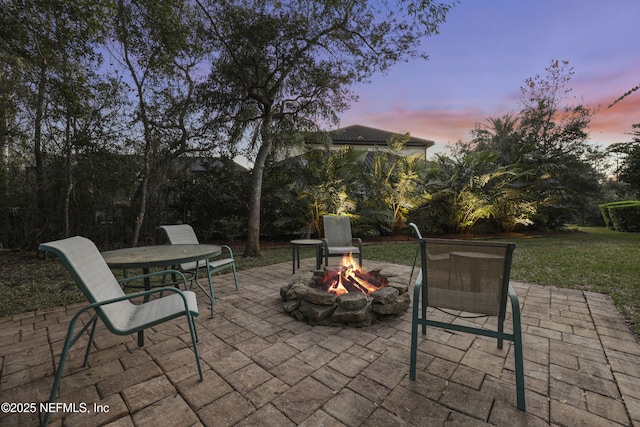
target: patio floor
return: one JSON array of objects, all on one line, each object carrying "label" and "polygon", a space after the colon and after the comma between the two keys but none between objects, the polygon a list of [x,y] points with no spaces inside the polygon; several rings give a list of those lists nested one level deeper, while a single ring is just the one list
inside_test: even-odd
[{"label": "patio floor", "polygon": [[[397,319],[362,328],[308,326],[283,313],[279,287],[292,278],[290,262],[238,272],[240,291],[236,291],[229,274],[214,277],[217,300],[214,319],[210,319],[206,298],[199,295],[200,313],[197,322],[205,381],[199,382],[185,318],[146,331],[146,346],[138,348],[135,336],[119,337],[110,334],[100,325],[87,369],[81,367],[86,336],[74,345],[61,382],[59,402],[75,403],[77,414],[64,407],[52,415],[51,425],[171,426],[388,426],[491,425],[518,426],[554,425],[569,426],[640,425],[640,346],[609,298],[599,294],[515,282],[522,309],[527,412],[516,410],[512,347],[507,341],[502,351],[497,349],[495,340],[431,329],[427,339],[420,337],[417,382],[408,380],[411,312]],[[68,324],[78,305],[0,319],[0,402],[19,403],[46,402]],[[3,404],[0,426],[38,425],[40,413],[7,413]],[[381,268],[385,274],[395,273],[408,280],[410,267],[364,261],[366,269]],[[305,259],[297,275],[311,270],[314,259]],[[85,404],[90,413],[81,413]]]}]

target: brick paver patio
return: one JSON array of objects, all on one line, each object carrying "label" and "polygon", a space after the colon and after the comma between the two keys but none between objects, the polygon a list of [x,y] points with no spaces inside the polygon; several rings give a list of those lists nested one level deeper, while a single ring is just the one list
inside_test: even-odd
[{"label": "brick paver patio", "polygon": [[[87,368],[81,368],[86,337],[74,346],[63,377],[57,402],[75,404],[76,414],[62,406],[52,415],[51,425],[166,426],[399,426],[482,425],[527,426],[548,425],[573,426],[640,425],[640,346],[609,298],[599,294],[519,283],[515,284],[522,305],[527,412],[516,410],[512,346],[505,342],[504,350],[497,350],[495,340],[431,329],[419,345],[417,382],[409,381],[410,312],[398,319],[362,328],[308,326],[282,312],[279,287],[292,278],[290,262],[238,272],[240,288],[237,292],[229,275],[215,276],[216,302],[214,319],[209,319],[206,298],[199,297],[200,313],[197,322],[205,380],[199,383],[186,323],[183,318],[146,332],[146,346],[138,348],[135,336],[118,337],[99,329]],[[68,323],[77,307],[59,308],[0,319],[0,403],[39,403],[47,400]],[[38,426],[41,413],[3,413],[0,417],[0,426]],[[410,268],[364,261],[366,269],[379,267],[408,279]],[[311,270],[314,260],[306,259],[297,274]]]}]

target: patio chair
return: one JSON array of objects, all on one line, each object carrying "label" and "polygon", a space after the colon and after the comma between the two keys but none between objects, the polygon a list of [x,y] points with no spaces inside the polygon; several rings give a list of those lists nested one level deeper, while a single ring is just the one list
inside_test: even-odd
[{"label": "patio chair", "polygon": [[[117,280],[92,241],[83,237],[76,236],[71,238],[40,244],[40,250],[52,252],[58,256],[88,300],[89,304],[78,311],[70,321],[48,403],[53,403],[56,396],[66,359],[71,348],[84,332],[91,328],[83,363],[83,368],[87,363],[98,320],[99,318],[111,333],[118,335],[129,335],[185,315],[190,333],[200,380],[204,380],[198,352],[194,317],[198,316],[198,308],[195,294],[190,291],[182,291],[174,287],[163,287],[132,294],[125,294],[119,283],[167,273],[158,272]],[[133,303],[132,300],[144,299],[153,294],[160,294],[167,291],[170,295],[140,303]],[[89,321],[80,320],[84,324],[74,336],[76,322],[87,312],[93,313]],[[42,425],[47,425],[50,413],[46,412]],[[176,271],[182,278],[186,287],[186,278],[181,273]]]},{"label": "patio chair", "polygon": [[[430,326],[496,338],[498,348],[503,348],[503,340],[513,341],[514,349],[517,407],[521,410],[525,410],[525,395],[520,310],[518,297],[510,283],[510,270],[515,244],[509,243],[439,239],[424,239],[416,225],[411,222],[419,241],[419,250],[421,262],[421,270],[415,283],[413,305],[410,363],[410,379],[415,381],[418,338],[418,326],[422,325],[422,334],[426,336],[426,327]],[[470,322],[453,323],[458,319],[485,317],[483,316],[498,316],[497,330],[481,327],[470,326]],[[433,307],[442,311],[455,310],[451,314],[457,319],[450,323],[427,319],[427,307]],[[511,333],[505,333],[504,328],[507,300],[511,299],[513,329]]]},{"label": "patio chair", "polygon": [[342,256],[352,254],[358,254],[359,265],[362,266],[362,240],[359,238],[353,238],[350,223],[350,218],[347,216],[333,216],[325,215],[323,219],[324,238],[322,239],[323,243],[323,250],[325,261],[325,266],[328,266],[328,257],[335,256]]},{"label": "patio chair", "polygon": [[[238,283],[236,271],[235,262],[231,248],[225,245],[220,245],[223,250],[229,255],[224,254],[224,258],[206,261],[201,261],[185,263],[179,266],[180,271],[192,275],[192,283],[195,282],[209,298],[211,302],[212,317],[213,315],[213,305],[215,301],[215,296],[213,286],[211,279],[211,274],[229,269],[232,269],[236,290],[238,290]],[[164,225],[160,226],[170,244],[199,244],[198,239],[192,227],[187,224],[179,224],[177,225]],[[209,269],[208,275],[209,279],[209,292],[206,292],[199,283],[198,278],[198,273],[201,268],[207,268],[207,264]]]}]

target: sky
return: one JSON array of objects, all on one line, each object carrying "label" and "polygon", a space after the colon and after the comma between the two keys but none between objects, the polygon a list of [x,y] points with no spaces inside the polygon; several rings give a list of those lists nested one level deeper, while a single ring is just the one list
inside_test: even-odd
[{"label": "sky", "polygon": [[603,147],[611,143],[631,141],[632,123],[640,123],[640,90],[634,93],[611,108],[606,107],[623,94],[640,83],[640,0],[462,0],[450,12],[438,35],[426,38],[423,47],[430,58],[426,61],[417,59],[397,65],[386,74],[374,76],[371,82],[353,88],[359,99],[341,118],[340,127],[358,124],[433,140],[436,144],[428,153],[446,152],[448,144],[471,140],[470,131],[478,124],[487,124],[486,119],[520,111],[521,88],[527,78],[547,75],[545,70],[553,60],[567,60],[575,73],[569,83],[571,102],[597,108],[589,127],[590,142]]}]

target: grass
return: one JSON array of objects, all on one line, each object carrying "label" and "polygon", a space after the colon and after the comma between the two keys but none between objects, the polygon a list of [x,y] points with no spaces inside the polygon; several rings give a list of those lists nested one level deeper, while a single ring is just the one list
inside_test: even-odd
[{"label": "grass", "polygon": [[[46,256],[30,252],[14,252],[7,250],[0,250],[0,318],[17,314],[86,301],[84,297],[67,271],[55,256]],[[253,268],[283,262],[291,262],[291,248],[281,248],[264,250],[262,258],[244,258],[236,256],[236,265],[238,270]],[[313,256],[310,251],[308,255],[301,249],[301,256]],[[122,276],[121,271],[115,270],[116,276]],[[161,278],[156,278],[151,281],[159,282]]]},{"label": "grass", "polygon": [[[640,336],[640,270],[638,266],[640,258],[640,234],[614,232],[605,228],[583,227],[571,232],[539,237],[508,239],[517,245],[512,266],[511,278],[520,281],[608,294],[627,320],[635,334]],[[415,252],[415,244],[399,243],[390,248],[390,244],[368,246],[366,252],[367,259],[404,264],[412,263]]]},{"label": "grass", "polygon": [[[640,336],[640,289],[638,261],[640,257],[640,234],[613,232],[604,228],[581,228],[572,232],[533,238],[519,238],[509,239],[517,244],[512,267],[512,279],[527,282],[608,294],[627,320],[636,334]],[[55,258],[40,259],[35,254],[0,251],[0,317],[83,301],[84,299],[63,267]],[[366,244],[365,259],[408,265],[413,263],[416,247],[416,242]],[[247,259],[238,256],[236,262],[238,270],[291,261],[291,248],[263,249],[263,257]],[[313,257],[312,250],[303,248],[302,256]]]}]

